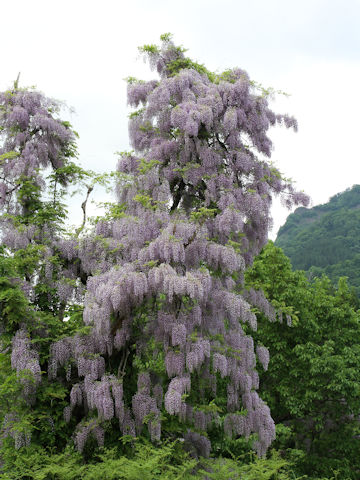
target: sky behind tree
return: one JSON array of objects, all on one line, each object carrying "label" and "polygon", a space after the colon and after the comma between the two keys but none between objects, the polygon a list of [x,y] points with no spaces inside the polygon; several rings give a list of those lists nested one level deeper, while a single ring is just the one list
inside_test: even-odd
[{"label": "sky behind tree", "polygon": [[[358,141],[360,98],[358,91],[360,80],[360,0],[305,0],[298,2],[279,0],[185,0],[173,3],[164,0],[102,1],[83,0],[54,2],[39,0],[14,2],[3,0],[1,6],[3,47],[0,90],[8,88],[21,71],[20,86],[34,85],[47,95],[64,101],[75,110],[70,119],[80,136],[79,149],[81,166],[98,171],[111,171],[117,163],[114,152],[129,149],[127,124],[126,85],[123,79],[128,76],[149,79],[157,76],[143,63],[136,48],[146,43],[157,43],[161,33],[172,31],[175,43],[188,48],[188,55],[214,71],[221,71],[227,68],[239,67],[247,71],[251,78],[264,86],[287,92],[290,96],[277,96],[272,105],[276,112],[293,114],[299,121],[299,130],[297,134],[278,127],[270,132],[274,145],[272,160],[286,176],[295,180],[298,187],[310,195],[314,205],[326,202],[328,198],[360,181]],[[275,202],[273,209],[274,225],[273,238],[289,212]],[[81,217],[80,201],[75,200],[73,218],[76,223]]]}]

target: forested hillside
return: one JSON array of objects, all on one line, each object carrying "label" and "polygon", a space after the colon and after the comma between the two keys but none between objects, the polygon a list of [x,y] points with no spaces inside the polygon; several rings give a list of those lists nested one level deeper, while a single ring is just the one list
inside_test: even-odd
[{"label": "forested hillside", "polygon": [[348,276],[349,284],[355,288],[357,294],[360,295],[360,185],[354,185],[353,187],[332,197],[328,203],[316,206],[310,209],[300,207],[288,217],[284,226],[280,228],[275,244],[283,249],[285,253],[290,259],[294,268],[311,272],[312,276],[321,276],[324,272],[335,284],[341,276]]}]

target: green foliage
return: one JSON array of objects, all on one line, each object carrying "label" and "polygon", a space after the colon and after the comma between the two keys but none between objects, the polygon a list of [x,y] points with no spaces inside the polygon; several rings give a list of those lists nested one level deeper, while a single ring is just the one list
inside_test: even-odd
[{"label": "green foliage", "polygon": [[161,162],[157,160],[153,159],[154,160],[146,161],[145,159],[141,159],[140,162],[140,166],[139,164],[138,170],[140,174],[145,174],[149,171],[152,170],[155,165],[157,165],[161,164]]},{"label": "green foliage", "polygon": [[201,459],[192,458],[186,452],[179,441],[167,442],[157,447],[140,439],[132,439],[129,445],[127,437],[121,437],[116,447],[100,450],[91,462],[84,464],[82,456],[71,447],[67,447],[62,453],[33,446],[17,451],[7,449],[4,457],[5,465],[11,464],[11,469],[5,468],[2,475],[3,480],[100,480],[197,480],[213,479],[220,480],[299,480],[306,477],[295,477],[288,462],[280,457],[279,453],[272,451],[268,459],[259,459],[252,456],[250,460],[242,458],[225,458]]},{"label": "green foliage", "polygon": [[175,60],[171,62],[168,66],[168,70],[171,75],[175,75],[183,69],[195,69],[198,73],[203,74],[208,76],[210,80],[214,80],[214,74],[206,69],[206,67],[202,64],[195,62],[189,58],[185,57],[185,58]]},{"label": "green foliage", "polygon": [[[167,71],[170,77],[179,73],[183,69],[193,69],[202,74],[207,76],[211,82],[216,79],[216,75],[208,70],[203,64],[200,64],[187,57],[182,57],[184,58],[177,59],[169,63],[167,67]],[[143,54],[157,55],[161,55],[161,48],[154,44],[147,44],[139,47],[139,52]],[[160,40],[164,43],[171,41],[172,36],[170,33],[166,33],[160,36]],[[181,46],[174,47],[174,49],[184,53],[186,52],[186,49]],[[132,78],[129,80],[133,80]]]},{"label": "green foliage", "polygon": [[169,32],[165,33],[160,35],[160,40],[164,42],[170,42],[168,41],[172,40],[172,34]]},{"label": "green foliage", "polygon": [[153,44],[146,44],[138,48],[139,52],[142,53],[148,53],[152,54],[159,53],[159,48],[157,45]]},{"label": "green foliage", "polygon": [[147,344],[146,349],[142,352],[141,356],[134,355],[133,365],[141,372],[142,371],[146,372],[150,370],[159,375],[165,376],[164,352],[160,344],[157,344],[154,339],[150,339],[152,340]]},{"label": "green foliage", "polygon": [[18,157],[20,155],[19,152],[13,151],[8,151],[10,152],[6,152],[0,155],[0,166],[5,160],[9,159],[12,159]]},{"label": "green foliage", "polygon": [[100,221],[108,221],[116,219],[123,218],[125,215],[124,210],[124,206],[125,205],[114,202],[99,202],[98,201],[97,206],[105,209],[105,211],[103,215],[91,218],[90,221],[95,224],[99,222]]},{"label": "green foliage", "polygon": [[221,458],[214,460],[207,461],[208,471],[202,470],[201,471],[207,478],[217,480],[226,480],[230,479],[235,480],[286,480],[294,477],[289,469],[289,463],[280,457],[279,453],[272,451],[268,458],[264,459],[254,458],[248,463],[242,464],[241,459],[235,458],[231,459],[225,458]]},{"label": "green foliage", "polygon": [[24,321],[31,315],[28,301],[22,289],[19,279],[23,265],[23,258],[20,258],[21,262],[15,257],[9,256],[4,247],[0,245],[0,315],[2,322],[2,328],[4,328],[6,332],[11,333],[15,332],[19,324],[19,322]]},{"label": "green foliage", "polygon": [[198,223],[203,223],[209,218],[213,217],[218,213],[218,209],[216,208],[211,208],[201,207],[195,211],[190,214],[190,219],[193,221],[200,222]]},{"label": "green foliage", "polygon": [[360,387],[358,376],[360,365],[360,314],[355,308],[353,297],[345,279],[340,279],[336,290],[325,276],[311,284],[303,272],[292,271],[290,262],[280,249],[269,242],[246,275],[246,282],[256,288],[262,288],[269,299],[292,309],[299,320],[291,327],[277,323],[270,323],[260,317],[257,340],[269,348],[271,360],[268,371],[262,372],[260,381],[262,397],[266,400],[271,410],[275,423],[285,426],[275,444],[278,448],[303,451],[303,457],[297,460],[298,471],[303,474],[333,475],[333,471],[338,470],[342,478],[357,478],[360,466],[356,452],[359,447],[357,418],[360,412]]},{"label": "green foliage", "polygon": [[143,207],[148,209],[151,210],[155,210],[159,208],[159,205],[163,205],[167,203],[163,201],[157,201],[155,200],[150,196],[144,193],[140,194],[140,193],[136,195],[135,195],[133,199],[135,202],[139,202]]}]

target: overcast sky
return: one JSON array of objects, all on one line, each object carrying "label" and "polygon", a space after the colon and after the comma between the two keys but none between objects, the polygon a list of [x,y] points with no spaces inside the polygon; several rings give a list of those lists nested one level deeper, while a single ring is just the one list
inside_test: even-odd
[{"label": "overcast sky", "polygon": [[[20,86],[34,85],[48,96],[63,100],[76,111],[69,118],[80,135],[79,150],[82,166],[101,172],[115,169],[116,160],[114,152],[128,149],[126,85],[123,79],[128,76],[148,79],[156,76],[139,57],[137,47],[146,43],[158,43],[160,33],[173,32],[175,43],[188,47],[188,55],[216,72],[236,66],[245,69],[253,79],[264,85],[289,93],[291,97],[279,97],[273,104],[274,111],[295,115],[299,123],[299,133],[278,128],[271,131],[274,148],[272,159],[284,175],[296,181],[298,187],[310,195],[313,205],[326,202],[330,196],[360,182],[359,146],[360,130],[360,0],[185,0],[174,2],[162,0],[101,0],[63,0],[55,2],[40,0],[0,0],[2,46],[1,51],[0,90],[8,88],[21,71]],[[275,202],[273,210],[274,226],[272,238],[289,213]]]}]

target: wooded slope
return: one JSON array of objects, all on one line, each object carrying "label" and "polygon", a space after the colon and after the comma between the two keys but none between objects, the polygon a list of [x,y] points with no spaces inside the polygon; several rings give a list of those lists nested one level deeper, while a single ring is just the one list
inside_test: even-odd
[{"label": "wooded slope", "polygon": [[275,244],[283,249],[285,253],[290,259],[294,268],[311,272],[312,276],[321,276],[324,272],[333,282],[337,282],[339,277],[346,275],[349,279],[349,284],[354,287],[358,295],[360,295],[360,185],[354,185],[353,187],[332,197],[328,203],[308,209],[301,207],[289,216],[284,226],[280,228]]}]

